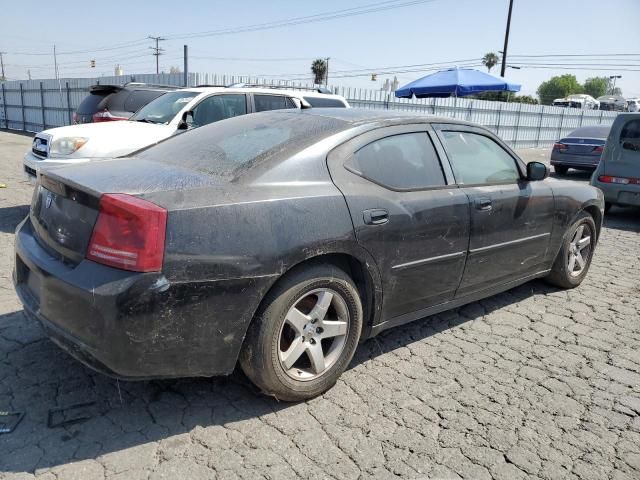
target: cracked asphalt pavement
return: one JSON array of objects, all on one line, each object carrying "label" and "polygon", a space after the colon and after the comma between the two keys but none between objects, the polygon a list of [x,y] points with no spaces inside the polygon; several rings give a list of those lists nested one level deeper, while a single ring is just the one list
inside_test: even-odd
[{"label": "cracked asphalt pavement", "polygon": [[[318,478],[353,479],[363,478],[584,479],[640,479],[640,211],[614,208],[607,218],[587,280],[576,290],[562,291],[536,281],[467,306],[390,330],[360,346],[352,363],[336,386],[322,397],[304,403],[288,404],[258,395],[240,373],[227,378],[118,383],[81,365],[45,338],[39,325],[25,316],[11,284],[14,227],[28,212],[32,188],[21,176],[21,156],[30,146],[30,137],[0,132],[0,196],[0,410],[23,410],[26,415],[13,434],[0,434],[0,479],[91,479]],[[549,158],[544,149],[522,152],[527,159]],[[571,178],[586,182],[589,176],[575,172]],[[48,428],[49,413],[53,408],[52,422],[62,426]],[[84,408],[68,409],[71,405],[89,402]]]}]

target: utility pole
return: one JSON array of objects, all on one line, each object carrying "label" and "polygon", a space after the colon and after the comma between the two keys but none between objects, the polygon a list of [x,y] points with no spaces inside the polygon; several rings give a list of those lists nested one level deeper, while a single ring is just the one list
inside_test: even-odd
[{"label": "utility pole", "polygon": [[3,54],[6,54],[6,52],[1,52],[0,50],[0,60],[1,74],[0,81],[4,81],[6,79],[5,75],[3,59]]},{"label": "utility pole", "polygon": [[329,63],[330,57],[326,57],[325,61],[326,63],[325,83],[325,86],[328,86],[329,70]]},{"label": "utility pole", "polygon": [[148,47],[155,51],[154,52],[153,54],[156,58],[156,74],[159,74],[159,57],[165,49],[163,49],[159,47],[159,42],[162,41],[166,40],[166,39],[162,37],[157,36],[159,37],[148,36],[149,39],[155,40],[155,47]]},{"label": "utility pole", "polygon": [[188,46],[184,44],[183,49],[183,54],[184,64],[183,69],[184,79],[183,84],[184,82],[184,87],[188,87]]},{"label": "utility pole", "polygon": [[510,31],[510,27],[511,19],[512,14],[513,0],[509,0],[508,18],[506,27],[504,45],[503,50],[501,70],[501,77],[504,77],[505,75],[507,56],[508,43]]}]

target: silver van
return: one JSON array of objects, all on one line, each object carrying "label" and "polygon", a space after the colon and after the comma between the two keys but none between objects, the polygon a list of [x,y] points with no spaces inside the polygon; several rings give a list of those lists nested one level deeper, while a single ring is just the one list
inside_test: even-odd
[{"label": "silver van", "polygon": [[605,199],[605,212],[609,210],[612,205],[633,206],[640,206],[640,113],[621,113],[616,118],[613,124],[598,166],[591,179],[591,184],[599,188],[603,191]]}]

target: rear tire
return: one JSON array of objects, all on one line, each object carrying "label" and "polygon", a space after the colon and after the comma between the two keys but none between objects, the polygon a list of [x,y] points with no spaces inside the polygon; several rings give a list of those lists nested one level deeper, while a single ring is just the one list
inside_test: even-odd
[{"label": "rear tire", "polygon": [[593,257],[593,253],[596,245],[596,227],[593,218],[587,213],[583,211],[567,231],[563,239],[561,248],[555,260],[551,271],[545,279],[550,284],[563,288],[574,288],[581,284],[587,273]]},{"label": "rear tire", "polygon": [[341,269],[332,265],[315,265],[294,272],[283,278],[268,295],[249,328],[239,359],[240,364],[247,377],[266,394],[285,401],[305,400],[321,394],[332,387],[347,367],[355,352],[360,337],[363,319],[362,306],[358,291],[350,277]]},{"label": "rear tire", "polygon": [[562,175],[566,175],[569,169],[567,166],[560,165],[556,165],[554,166],[554,170],[557,174]]}]

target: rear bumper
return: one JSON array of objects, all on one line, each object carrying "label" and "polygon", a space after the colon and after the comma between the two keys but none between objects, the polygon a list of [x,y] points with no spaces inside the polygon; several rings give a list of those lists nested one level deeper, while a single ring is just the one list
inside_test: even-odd
[{"label": "rear bumper", "polygon": [[229,280],[217,282],[171,284],[161,273],[139,273],[122,271],[85,260],[72,267],[53,257],[37,243],[28,218],[17,227],[15,245],[16,263],[13,275],[14,285],[28,315],[41,323],[50,338],[73,356],[93,369],[117,378],[138,379],[220,375],[230,373],[234,368],[246,329],[257,305],[259,295],[251,295],[251,289],[262,290],[260,279]]},{"label": "rear bumper", "polygon": [[599,182],[597,178],[593,178],[591,184],[601,190],[602,190],[606,202],[612,204],[630,206],[640,206],[640,185],[624,185]]},{"label": "rear bumper", "polygon": [[564,166],[577,169],[593,170],[597,168],[600,160],[600,156],[579,155],[565,154],[553,151],[551,155],[550,164],[556,166]]}]

